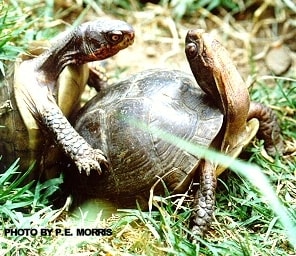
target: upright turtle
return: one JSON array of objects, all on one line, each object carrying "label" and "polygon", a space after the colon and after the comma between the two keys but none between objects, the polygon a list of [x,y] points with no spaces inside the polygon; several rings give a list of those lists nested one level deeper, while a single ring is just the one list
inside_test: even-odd
[{"label": "upright turtle", "polygon": [[[87,103],[76,118],[74,126],[81,135],[95,148],[101,148],[109,160],[109,172],[103,173],[99,178],[95,172],[88,176],[75,174],[70,167],[70,175],[66,177],[66,185],[70,187],[74,198],[84,197],[95,197],[106,198],[123,206],[129,206],[137,200],[147,202],[151,187],[160,179],[165,182],[167,188],[173,193],[182,193],[188,190],[193,181],[199,182],[199,188],[195,195],[193,218],[192,216],[193,234],[203,234],[211,220],[215,201],[216,176],[226,168],[189,153],[174,144],[168,142],[151,131],[135,126],[135,122],[145,123],[151,130],[159,129],[183,139],[191,143],[213,148],[235,157],[254,136],[258,130],[265,140],[265,146],[268,151],[274,153],[278,146],[279,150],[282,142],[279,135],[279,127],[274,114],[270,109],[258,103],[251,103],[251,109],[248,91],[239,74],[223,46],[208,34],[198,30],[188,31],[186,39],[186,55],[192,71],[196,79],[191,75],[175,70],[149,70],[139,73],[104,90]],[[154,191],[161,194],[163,187],[160,181]]]},{"label": "upright turtle", "polygon": [[[242,150],[251,140],[256,135],[265,140],[265,149],[270,155],[274,155],[283,149],[283,143],[280,134],[280,128],[276,116],[271,109],[264,105],[257,102],[250,102],[250,99],[247,86],[240,75],[225,48],[209,34],[201,30],[192,30],[187,33],[185,41],[186,46],[185,50],[188,61],[193,74],[198,84],[201,88],[219,108],[224,117],[223,125],[218,135],[214,140],[214,147],[229,156],[236,157],[240,154]],[[221,174],[225,170],[225,166],[220,166],[203,159],[204,165],[200,169],[200,179],[201,187],[197,192],[195,198],[193,218],[193,233],[202,233],[206,228],[211,219],[214,204],[213,203],[216,185],[215,177]]]},{"label": "upright turtle", "polygon": [[37,57],[33,58],[20,58],[15,62],[14,73],[2,79],[0,90],[0,105],[1,109],[0,120],[0,155],[4,156],[0,163],[6,167],[17,158],[21,158],[22,167],[26,168],[33,160],[37,160],[40,169],[44,169],[46,165],[51,165],[51,153],[46,154],[49,159],[44,159],[44,152],[52,148],[45,148],[48,135],[50,139],[54,139],[57,145],[74,161],[80,172],[85,171],[88,175],[91,169],[101,172],[100,164],[106,164],[106,159],[100,149],[94,149],[76,132],[67,119],[78,105],[89,75],[89,71],[86,62],[101,60],[112,56],[133,43],[134,37],[134,29],[124,21],[116,20],[99,19],[81,24],[69,32],[62,33],[52,44],[49,49]]}]

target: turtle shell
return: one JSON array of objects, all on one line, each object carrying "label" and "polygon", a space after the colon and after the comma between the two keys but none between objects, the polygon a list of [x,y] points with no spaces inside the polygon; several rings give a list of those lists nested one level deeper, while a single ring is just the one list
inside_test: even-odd
[{"label": "turtle shell", "polygon": [[[33,162],[32,158],[38,160],[38,152],[30,149],[29,142],[29,137],[27,128],[25,126],[17,105],[14,93],[13,82],[14,75],[13,69],[14,65],[11,63],[8,72],[5,77],[1,76],[0,81],[0,149],[0,155],[3,157],[0,161],[0,173],[5,171],[17,158],[21,158],[21,166],[28,168]],[[39,132],[38,130],[35,132]]]},{"label": "turtle shell", "polygon": [[[27,59],[26,55],[22,55],[13,63],[9,63],[6,76],[0,76],[0,154],[1,158],[0,163],[0,173],[5,172],[18,157],[21,171],[28,169],[34,163],[37,168],[30,175],[27,180],[37,179],[41,177],[44,179],[55,177],[60,173],[56,166],[60,155],[62,155],[60,148],[55,145],[53,139],[38,123],[29,110],[20,112],[20,107],[17,103],[15,89],[15,80],[16,72],[21,62]],[[67,86],[72,89],[73,99],[66,98],[63,100],[69,103],[62,106],[69,108],[62,108],[67,117],[78,107],[76,102],[79,97],[75,95],[79,93],[78,90],[86,85],[87,76],[85,74],[86,65],[80,65],[71,67],[67,66],[62,72],[57,82],[57,86],[58,90]],[[66,82],[62,82],[67,79],[75,85],[71,86]],[[81,85],[80,86],[76,91],[77,85]],[[23,116],[24,112],[27,115]],[[28,127],[26,124],[30,124]]]},{"label": "turtle shell", "polygon": [[[191,75],[175,70],[149,70],[137,74],[106,89],[90,100],[79,113],[75,121],[74,127],[88,142],[92,147],[102,149],[110,163],[110,168],[100,176],[92,171],[89,177],[69,169],[65,181],[75,196],[80,198],[84,197],[107,198],[125,205],[135,201],[131,199],[146,200],[152,185],[161,177],[169,190],[175,193],[187,191],[199,162],[199,157],[191,154],[181,149],[177,146],[169,143],[151,133],[149,130],[144,130],[134,125],[135,120],[146,124],[152,128],[158,128],[192,143],[209,147],[221,129],[223,121],[223,116],[219,110],[203,91],[199,88]],[[160,193],[163,186],[159,186],[159,192],[156,188],[156,193]]]}]

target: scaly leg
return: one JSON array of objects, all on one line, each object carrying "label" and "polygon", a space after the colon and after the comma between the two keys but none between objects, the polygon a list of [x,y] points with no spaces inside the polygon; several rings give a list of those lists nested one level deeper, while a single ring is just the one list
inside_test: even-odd
[{"label": "scaly leg", "polygon": [[252,118],[257,118],[259,121],[259,130],[257,134],[257,137],[264,140],[264,145],[267,153],[273,156],[278,152],[282,152],[284,147],[282,139],[280,135],[280,128],[275,114],[272,109],[260,103],[256,102],[251,102],[251,103],[248,115],[248,121]]},{"label": "scaly leg", "polygon": [[207,229],[211,222],[215,204],[215,193],[217,182],[214,165],[209,161],[205,160],[201,160],[199,167],[200,171],[196,173],[200,174],[200,186],[198,190],[195,195],[194,202],[194,208],[192,222],[192,234],[202,236]]}]

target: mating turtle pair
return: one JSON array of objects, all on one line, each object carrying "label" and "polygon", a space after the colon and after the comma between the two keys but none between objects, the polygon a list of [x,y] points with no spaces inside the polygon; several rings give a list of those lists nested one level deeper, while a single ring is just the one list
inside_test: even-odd
[{"label": "mating turtle pair", "polygon": [[[270,108],[258,103],[250,102],[248,89],[223,46],[211,36],[201,30],[192,30],[187,33],[185,53],[194,76],[175,70],[149,70],[133,75],[129,78],[105,89],[87,103],[75,119],[74,127],[88,142],[92,147],[102,149],[109,162],[109,171],[102,174],[93,173],[88,177],[71,170],[66,182],[71,188],[74,198],[84,196],[105,198],[124,206],[134,204],[136,200],[147,202],[151,188],[157,181],[159,185],[154,188],[154,193],[161,193],[164,188],[160,178],[171,193],[182,193],[188,190],[192,181],[199,182],[199,187],[194,197],[192,221],[193,227],[193,234],[202,234],[207,228],[212,216],[215,199],[216,178],[226,167],[191,154],[154,133],[155,130],[163,131],[183,139],[188,142],[215,149],[232,157],[236,157],[256,134],[265,141],[265,147],[268,153],[273,154],[282,149],[282,144],[279,127],[275,115]],[[143,123],[146,128],[142,129]]]},{"label": "mating turtle pair", "polygon": [[22,168],[27,168],[35,159],[39,168],[38,169],[37,178],[43,170],[49,169],[57,162],[56,153],[57,147],[52,146],[52,140],[74,161],[80,172],[84,171],[88,174],[91,169],[101,172],[100,164],[107,165],[107,161],[101,150],[92,148],[71,126],[67,119],[79,107],[81,95],[89,78],[89,69],[85,63],[92,61],[101,60],[112,56],[133,43],[134,37],[134,31],[132,27],[123,21],[101,19],[96,21],[86,22],[68,32],[61,34],[44,53],[34,58],[24,56],[16,61],[11,74],[2,79],[0,90],[0,105],[1,109],[0,118],[0,155],[4,156],[0,163],[3,169],[20,156]]},{"label": "mating turtle pair", "polygon": [[[88,69],[82,64],[89,61],[106,58],[133,42],[134,32],[126,23],[116,22],[88,23],[79,27],[39,57],[26,61],[22,61],[16,66],[14,83],[7,84],[0,89],[5,91],[11,105],[7,105],[2,92],[1,96],[2,106],[5,111],[1,111],[0,124],[6,126],[0,133],[3,144],[1,151],[5,158],[13,152],[20,156],[25,160],[38,159],[43,166],[47,159],[39,159],[52,154],[42,152],[43,141],[40,135],[42,129],[51,135],[73,161],[79,170],[85,170],[87,175],[92,168],[99,172],[91,172],[90,176],[71,171],[70,175],[66,176],[66,182],[75,196],[89,196],[106,198],[124,203],[148,198],[149,190],[160,177],[165,183],[168,189],[174,193],[184,192],[188,190],[192,181],[197,181],[201,184],[195,195],[193,218],[193,233],[202,234],[210,222],[214,206],[216,178],[225,168],[200,157],[189,153],[155,135],[148,130],[143,130],[133,124],[139,121],[154,129],[160,129],[182,138],[187,141],[207,147],[214,148],[233,157],[237,156],[245,145],[258,133],[265,141],[268,152],[272,153],[281,148],[279,129],[275,116],[269,108],[257,103],[250,103],[248,91],[245,85],[223,46],[209,35],[199,30],[188,32],[186,39],[186,55],[196,81],[189,75],[179,71],[159,70],[144,71],[105,89],[89,102],[75,118],[75,127],[79,134],[75,132],[65,118],[73,112],[79,101],[79,97],[87,81]],[[56,82],[61,71],[66,65],[69,70],[66,86],[57,86]],[[101,173],[100,162],[108,165],[108,171]],[[158,186],[154,191],[161,193],[163,186]],[[20,122],[22,115],[25,125]]]}]

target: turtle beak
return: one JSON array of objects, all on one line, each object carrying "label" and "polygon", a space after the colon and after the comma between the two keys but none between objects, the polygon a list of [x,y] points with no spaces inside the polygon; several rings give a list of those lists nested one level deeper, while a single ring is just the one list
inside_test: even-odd
[{"label": "turtle beak", "polygon": [[133,31],[129,31],[131,32],[127,33],[127,37],[129,37],[130,45],[134,42],[135,34],[135,32]]},{"label": "turtle beak", "polygon": [[125,33],[125,37],[122,42],[123,46],[124,44],[125,46],[124,48],[133,44],[135,36],[135,32],[133,31],[126,31]]},{"label": "turtle beak", "polygon": [[201,40],[202,36],[205,32],[203,29],[196,29],[194,30],[189,30],[187,33],[185,41],[186,44],[190,43],[194,42],[193,43],[198,41]]},{"label": "turtle beak", "polygon": [[117,46],[111,47],[117,50],[117,52],[120,50],[124,49],[133,44],[135,36],[135,32],[132,30],[128,30],[130,31],[120,31],[123,33],[123,37],[121,42],[116,45]]}]

